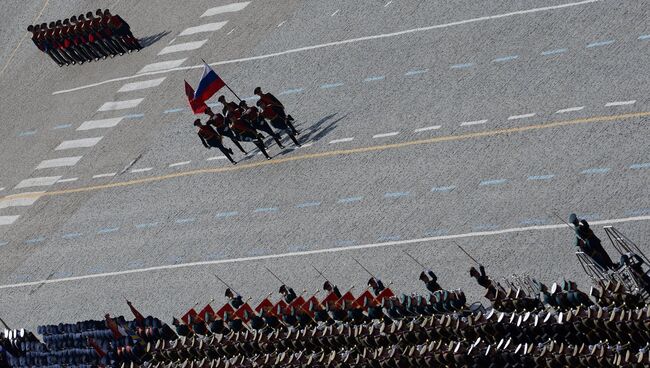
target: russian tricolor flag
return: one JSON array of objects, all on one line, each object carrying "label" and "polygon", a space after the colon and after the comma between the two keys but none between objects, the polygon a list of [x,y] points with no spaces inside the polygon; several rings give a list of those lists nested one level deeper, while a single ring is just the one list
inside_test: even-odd
[{"label": "russian tricolor flag", "polygon": [[196,90],[194,93],[194,101],[197,102],[204,103],[219,90],[225,86],[225,82],[217,75],[215,71],[210,68],[205,62],[204,64],[204,68],[202,77]]}]

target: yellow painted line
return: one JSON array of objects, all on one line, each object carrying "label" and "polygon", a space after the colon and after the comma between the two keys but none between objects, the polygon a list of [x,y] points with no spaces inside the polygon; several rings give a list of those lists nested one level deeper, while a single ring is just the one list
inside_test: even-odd
[{"label": "yellow painted line", "polygon": [[[552,122],[549,123],[468,133],[459,135],[443,136],[405,142],[323,152],[291,156],[283,158],[225,167],[200,169],[120,182],[54,191],[42,193],[39,197],[79,193],[130,186],[201,174],[210,174],[240,171],[247,169],[277,165],[289,162],[363,153],[393,149],[444,142],[456,141],[531,131],[548,129],[567,126],[603,122],[609,122],[650,116],[650,111],[643,112],[585,118]],[[35,194],[29,193],[11,195],[11,198],[31,198]],[[0,201],[8,198],[3,196]]]}]

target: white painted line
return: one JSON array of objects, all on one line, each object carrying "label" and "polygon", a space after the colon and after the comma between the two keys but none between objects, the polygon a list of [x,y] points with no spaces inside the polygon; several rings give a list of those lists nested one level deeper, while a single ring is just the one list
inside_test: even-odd
[{"label": "white painted line", "polygon": [[204,17],[213,16],[219,14],[231,12],[235,12],[243,10],[250,2],[241,2],[237,3],[234,3],[226,5],[214,7],[207,10],[200,17]]},{"label": "white painted line", "polygon": [[76,177],[72,177],[74,178],[61,179],[57,181],[57,184],[60,183],[73,182],[78,180],[78,178]]},{"label": "white painted line", "polygon": [[0,226],[5,225],[10,225],[14,223],[20,216],[0,216]]},{"label": "white painted line", "polygon": [[219,160],[223,160],[228,159],[224,156],[213,156],[215,157],[210,157],[206,159],[206,161]]},{"label": "white painted line", "polygon": [[421,132],[433,130],[439,129],[442,127],[439,125],[434,125],[436,126],[431,126],[415,129],[414,132]]},{"label": "white painted line", "polygon": [[330,144],[334,144],[338,143],[349,142],[353,140],[355,138],[353,137],[347,137],[349,138],[345,138],[333,140],[328,143]]},{"label": "white painted line", "polygon": [[509,120],[514,120],[528,118],[533,117],[537,114],[535,113],[527,113],[529,114],[516,115],[510,116],[506,119]]},{"label": "white painted line", "polygon": [[124,117],[120,117],[118,118],[114,118],[98,120],[85,121],[75,130],[79,131],[83,131],[102,128],[111,128],[119,124]]},{"label": "white painted line", "polygon": [[135,82],[125,84],[116,92],[127,92],[139,90],[156,87],[160,85],[167,77],[160,78]]},{"label": "white painted line", "polygon": [[135,74],[140,74],[157,72],[168,71],[171,69],[177,68],[187,60],[187,58],[182,59],[173,60],[154,63],[146,65],[139,71]]},{"label": "white painted line", "polygon": [[[480,17],[446,23],[416,28],[404,30],[396,32],[366,36],[296,48],[278,52],[243,58],[210,63],[209,65],[213,66],[245,62],[276,57],[294,53],[302,52],[354,43],[387,38],[451,27],[467,24],[509,17],[536,13],[584,5],[601,1],[599,0],[585,0],[577,2],[544,7],[534,8],[506,13]],[[166,66],[159,69],[161,70],[151,70],[147,67],[139,72],[135,75],[115,78],[73,88],[69,89],[56,91],[52,93],[54,95],[73,92],[106,84],[140,77],[144,73],[149,73],[154,74],[203,68],[203,64],[179,68],[172,66]],[[184,58],[181,63],[186,60]]]},{"label": "white painted line", "polygon": [[478,121],[474,121],[464,122],[460,123],[460,126],[469,126],[485,124],[488,120],[476,120]]},{"label": "white painted line", "polygon": [[191,161],[186,161],[182,162],[179,162],[170,164],[168,167],[175,167],[187,165],[191,163]]},{"label": "white painted line", "polygon": [[133,169],[129,172],[134,173],[146,172],[154,169],[151,167],[146,167],[148,168]]},{"label": "white painted line", "polygon": [[99,178],[112,177],[116,175],[116,172],[112,172],[114,173],[110,173],[98,174],[91,177],[93,178]]},{"label": "white painted line", "polygon": [[43,186],[50,186],[58,182],[61,176],[53,176],[51,177],[41,177],[25,179],[18,183],[14,189],[19,189],[32,187]]},{"label": "white painted line", "polygon": [[[183,263],[111,272],[93,274],[55,279],[48,279],[21,283],[0,285],[0,290],[49,284],[56,284],[66,282],[119,276],[152,272],[166,270],[182,269],[194,267],[211,266],[222,264],[229,264],[260,261],[261,260],[273,260],[305,256],[312,256],[318,254],[330,254],[368,249],[405,246],[447,240],[469,238],[476,238],[513,233],[520,233],[540,231],[559,230],[566,231],[566,224],[536,225],[496,230],[484,231],[410,239],[367,244],[344,246],[338,247],[264,255],[206,261]],[[650,216],[637,216],[632,217],[604,220],[589,222],[593,225],[610,225],[621,223],[640,221],[650,221]],[[432,246],[439,246],[439,244],[432,244]]]},{"label": "white painted line", "polygon": [[332,17],[339,13],[340,9],[337,9],[336,11],[331,14],[331,18]]},{"label": "white painted line", "polygon": [[55,148],[55,150],[62,150],[78,148],[86,148],[95,146],[103,137],[96,137],[92,138],[88,138],[73,140],[63,141],[60,145]]},{"label": "white painted line", "polygon": [[0,187],[0,191],[6,190],[5,189],[5,187]]},{"label": "white painted line", "polygon": [[108,111],[128,109],[136,107],[145,99],[143,97],[138,99],[119,101],[113,101],[104,103],[97,111]]},{"label": "white painted line", "polygon": [[618,106],[631,105],[636,103],[636,100],[630,100],[628,101],[618,101],[606,103],[605,106],[608,107]]},{"label": "white painted line", "polygon": [[399,132],[395,131],[397,132],[392,132],[380,134],[373,135],[372,139],[373,138],[381,138],[395,136],[399,134]]},{"label": "white painted line", "polygon": [[21,193],[21,195],[29,195],[29,197],[20,197],[12,198],[11,196],[0,199],[0,209],[22,206],[30,206],[34,204],[45,192],[32,192],[28,193]]},{"label": "white painted line", "polygon": [[282,25],[286,23],[286,21],[283,21],[277,25],[278,28],[282,26]]},{"label": "white painted line", "polygon": [[232,34],[234,32],[235,28],[231,29],[227,34],[228,35]]},{"label": "white painted line", "polygon": [[584,106],[579,106],[577,107],[572,107],[559,110],[554,113],[558,114],[572,112],[583,110],[586,107]]},{"label": "white painted line", "polygon": [[169,41],[171,42],[168,42],[168,45],[172,44],[176,39],[177,38],[174,38]]},{"label": "white painted line", "polygon": [[76,165],[78,161],[83,157],[81,156],[75,156],[73,157],[66,157],[54,159],[46,160],[42,161],[35,169],[41,169],[72,166]]},{"label": "white painted line", "polygon": [[386,7],[392,3],[392,0],[389,1],[383,6]]},{"label": "white painted line", "polygon": [[313,145],[314,144],[310,142],[308,143],[302,144],[301,147],[298,148],[305,148],[309,147]]},{"label": "white painted line", "polygon": [[227,21],[222,21],[220,22],[209,23],[193,27],[190,27],[182,31],[178,36],[183,36],[192,35],[197,33],[212,32],[219,30],[227,24]]},{"label": "white painted line", "polygon": [[162,49],[157,55],[163,55],[178,52],[195,50],[203,46],[207,42],[207,38],[206,40],[195,41],[177,44],[168,46]]}]

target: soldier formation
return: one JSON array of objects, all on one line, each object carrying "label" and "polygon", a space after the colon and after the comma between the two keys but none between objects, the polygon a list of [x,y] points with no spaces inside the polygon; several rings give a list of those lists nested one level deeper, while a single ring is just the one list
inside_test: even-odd
[{"label": "soldier formation", "polygon": [[142,47],[138,40],[134,37],[127,22],[118,15],[113,15],[108,9],[104,10],[98,9],[95,13],[91,12],[52,22],[33,25],[29,25],[27,29],[31,34],[32,41],[38,49],[45,53],[56,63],[60,66],[95,61],[134,51],[140,51]]},{"label": "soldier formation", "polygon": [[225,96],[221,95],[218,99],[222,106],[221,113],[215,113],[208,107],[204,111],[208,118],[204,125],[199,118],[194,121],[194,125],[203,145],[207,148],[218,148],[233,165],[238,162],[233,159],[234,151],[224,145],[223,138],[227,137],[242,153],[247,154],[246,150],[241,146],[240,142],[252,142],[268,160],[272,159],[267,152],[267,147],[263,136],[260,131],[267,133],[276,143],[279,148],[284,148],[281,141],[281,133],[286,134],[296,146],[301,146],[296,137],[299,133],[293,125],[294,118],[286,113],[284,106],[277,98],[270,93],[263,93],[259,86],[253,91],[259,98],[255,106],[250,106],[243,100],[238,103],[226,100]]}]

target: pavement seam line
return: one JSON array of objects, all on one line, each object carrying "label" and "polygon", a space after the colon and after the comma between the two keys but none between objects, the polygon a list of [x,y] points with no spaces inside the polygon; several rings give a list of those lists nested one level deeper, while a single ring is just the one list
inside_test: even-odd
[{"label": "pavement seam line", "polygon": [[[247,169],[281,164],[289,162],[370,152],[421,145],[456,141],[530,131],[550,129],[565,126],[622,120],[650,116],[650,111],[617,115],[599,116],[579,119],[558,121],[549,123],[476,132],[457,135],[444,136],[404,142],[380,145],[305,154],[266,161],[262,161],[234,166],[200,169],[132,180],[91,186],[46,192],[42,197],[86,192],[123,187],[160,181],[181,177],[202,174],[210,174],[239,171]],[[12,195],[12,198],[28,198],[32,196],[28,193]],[[0,201],[6,198],[2,197]]]}]

